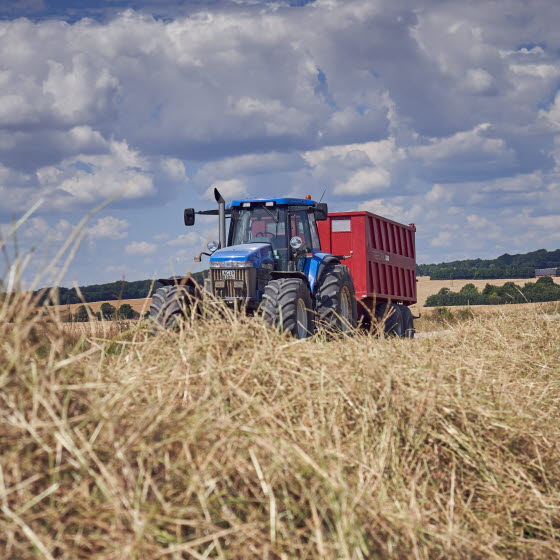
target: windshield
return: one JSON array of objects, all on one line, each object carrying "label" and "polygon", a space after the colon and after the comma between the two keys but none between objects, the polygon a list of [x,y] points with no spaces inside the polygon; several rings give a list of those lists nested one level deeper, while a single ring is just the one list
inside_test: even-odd
[{"label": "windshield", "polygon": [[284,238],[280,244],[287,245],[285,241],[285,211],[277,208],[267,208],[259,207],[235,210],[232,215],[232,222],[230,236],[230,244],[235,245],[258,242],[266,242],[271,243],[276,248],[280,243],[279,237]]},{"label": "windshield", "polygon": [[229,245],[237,245],[247,243],[263,242],[271,244],[275,255],[281,261],[287,260],[288,254],[288,241],[286,238],[286,214],[285,209],[274,207],[270,208],[261,206],[256,206],[252,208],[245,208],[235,209],[232,214]]}]

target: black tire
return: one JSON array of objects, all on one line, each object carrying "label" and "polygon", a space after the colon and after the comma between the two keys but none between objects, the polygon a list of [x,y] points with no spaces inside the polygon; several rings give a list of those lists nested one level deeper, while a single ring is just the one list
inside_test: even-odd
[{"label": "black tire", "polygon": [[150,319],[163,328],[170,330],[176,330],[180,327],[180,322],[192,307],[195,299],[194,290],[191,286],[181,286],[173,285],[160,288],[153,294],[152,301],[150,305]]},{"label": "black tire", "polygon": [[401,307],[393,303],[384,303],[376,306],[376,315],[377,321],[383,324],[383,330],[386,336],[403,337],[405,331],[403,317],[401,311]]},{"label": "black tire", "polygon": [[318,327],[323,328],[330,332],[349,332],[357,327],[357,304],[355,296],[355,289],[351,275],[347,267],[341,264],[332,263],[327,265],[318,283],[316,290],[316,322]]},{"label": "black tire", "polygon": [[296,278],[281,278],[272,280],[266,285],[260,310],[264,321],[268,324],[275,327],[284,332],[288,332],[297,338],[306,338],[313,335],[314,328],[312,302],[309,290],[304,281]]},{"label": "black tire", "polygon": [[404,338],[414,338],[415,333],[414,324],[414,318],[411,311],[410,311],[409,307],[402,305],[404,306],[400,306],[400,309],[403,320],[404,332]]}]

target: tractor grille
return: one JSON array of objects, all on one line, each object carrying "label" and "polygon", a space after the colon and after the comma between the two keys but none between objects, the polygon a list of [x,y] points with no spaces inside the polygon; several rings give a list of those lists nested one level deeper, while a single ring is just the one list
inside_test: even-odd
[{"label": "tractor grille", "polygon": [[255,289],[256,271],[252,268],[247,268],[243,269],[211,269],[211,275],[212,287],[215,295],[224,299],[239,298],[243,299],[254,296]]}]

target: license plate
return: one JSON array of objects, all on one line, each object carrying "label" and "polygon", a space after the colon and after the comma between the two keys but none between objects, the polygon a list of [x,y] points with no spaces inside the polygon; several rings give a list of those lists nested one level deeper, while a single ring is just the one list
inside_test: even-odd
[{"label": "license plate", "polygon": [[224,280],[231,279],[235,279],[235,271],[233,270],[223,270],[222,273],[222,277]]}]

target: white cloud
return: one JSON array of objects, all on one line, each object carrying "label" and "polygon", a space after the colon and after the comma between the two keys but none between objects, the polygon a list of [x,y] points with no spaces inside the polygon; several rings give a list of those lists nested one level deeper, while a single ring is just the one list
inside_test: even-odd
[{"label": "white cloud", "polygon": [[387,170],[380,168],[367,168],[354,172],[346,181],[335,185],[334,194],[365,195],[374,192],[382,191],[388,188],[390,184],[390,175]]},{"label": "white cloud", "polygon": [[199,244],[203,243],[204,240],[200,233],[192,231],[188,232],[189,233],[182,234],[177,237],[166,242],[166,245],[170,246],[183,247],[187,246],[188,247],[198,246]]},{"label": "white cloud", "polygon": [[406,200],[401,199],[404,204],[396,204],[386,200],[377,198],[379,199],[372,199],[364,202],[359,205],[359,209],[371,212],[378,215],[386,217],[393,220],[402,222],[406,217],[408,210],[406,204]]},{"label": "white cloud", "polygon": [[204,198],[214,200],[214,189],[217,188],[225,199],[242,198],[248,195],[246,183],[239,179],[226,179],[228,180],[217,181],[210,186],[204,193]]},{"label": "white cloud", "polygon": [[483,123],[476,126],[471,130],[458,132],[448,137],[442,138],[432,138],[425,144],[414,146],[409,149],[409,154],[421,164],[422,173],[429,179],[437,177],[439,180],[446,181],[462,180],[466,175],[485,177],[483,176],[509,175],[515,168],[517,164],[516,154],[512,148],[508,147],[504,139],[492,137],[493,132],[492,127],[489,123]]},{"label": "white cloud", "polygon": [[184,163],[180,160],[176,158],[165,158],[161,163],[162,170],[166,176],[174,181],[186,183],[188,181],[188,177],[186,173],[186,169]]},{"label": "white cloud", "polygon": [[453,234],[448,231],[442,231],[437,234],[437,236],[432,239],[431,244],[432,246],[436,247],[449,246],[453,239]]},{"label": "white cloud", "polygon": [[346,195],[355,196],[361,196],[385,190],[390,186],[392,178],[392,172],[397,164],[404,156],[404,151],[396,147],[394,138],[390,138],[384,141],[330,146],[317,150],[302,153],[302,157],[306,160],[311,167],[313,176],[324,184],[332,186],[334,195],[342,196]]},{"label": "white cloud", "polygon": [[71,234],[75,226],[71,224],[68,220],[62,219],[61,218],[51,230],[50,234],[53,240],[58,242],[65,241]]},{"label": "white cloud", "polygon": [[[148,162],[135,151],[130,149],[126,143],[111,141],[109,148],[109,153],[101,155],[78,156],[64,160],[58,165],[40,169],[37,173],[40,183],[44,189],[58,197],[60,205],[71,204],[74,199],[89,203],[104,199],[119,198],[131,199],[146,196],[155,192],[152,178],[148,170]],[[70,200],[61,193],[70,195]]]},{"label": "white cloud", "polygon": [[133,242],[129,244],[125,248],[125,253],[129,255],[142,256],[150,255],[156,252],[157,247],[155,244],[143,241],[139,242]]},{"label": "white cloud", "polygon": [[128,236],[128,232],[129,222],[125,220],[119,219],[111,216],[107,216],[97,220],[95,224],[88,228],[88,233],[91,238],[98,239],[110,239],[114,240],[123,239]]},{"label": "white cloud", "polygon": [[555,97],[554,101],[548,110],[541,110],[539,113],[540,118],[550,125],[552,129],[556,132],[560,132],[560,92]]},{"label": "white cloud", "polygon": [[46,237],[50,229],[48,224],[46,220],[40,217],[35,217],[28,220],[28,222],[24,225],[23,232],[25,238],[32,239],[39,237]]}]

